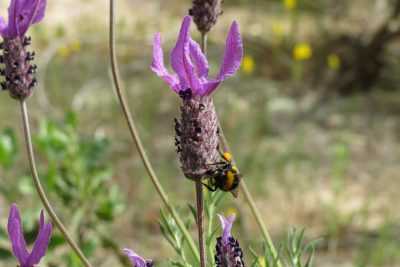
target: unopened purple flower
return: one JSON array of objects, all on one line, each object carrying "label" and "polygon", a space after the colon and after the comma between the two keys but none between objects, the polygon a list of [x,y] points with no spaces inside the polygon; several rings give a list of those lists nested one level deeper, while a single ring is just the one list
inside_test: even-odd
[{"label": "unopened purple flower", "polygon": [[13,39],[19,37],[23,37],[27,31],[30,25],[40,22],[43,18],[45,13],[46,4],[47,0],[12,0],[8,9],[8,23],[6,23],[4,18],[0,16],[0,35],[5,39]]},{"label": "unopened purple flower", "polygon": [[126,248],[122,251],[127,255],[131,262],[133,267],[152,267],[153,265],[153,261],[151,260],[145,259],[137,254],[133,251],[129,249]]},{"label": "unopened purple flower", "polygon": [[183,20],[179,36],[176,44],[170,55],[170,59],[172,67],[176,74],[170,74],[164,64],[163,52],[161,44],[161,37],[159,32],[154,36],[153,45],[153,61],[150,68],[169,85],[178,94],[186,91],[190,89],[192,94],[200,96],[210,95],[222,81],[231,76],[239,69],[243,55],[243,46],[238,24],[235,20],[231,26],[226,41],[225,50],[221,66],[218,75],[214,78],[209,78],[209,65],[206,57],[201,50],[199,45],[195,41],[191,39],[189,29],[192,20],[190,16],[185,16]]},{"label": "unopened purple flower", "polygon": [[222,236],[218,237],[216,247],[215,262],[217,267],[244,267],[245,265],[243,257],[243,253],[238,241],[232,236],[231,231],[233,223],[235,219],[235,215],[232,215],[227,218],[221,215],[218,215],[221,225],[223,231]]},{"label": "unopened purple flower", "polygon": [[42,210],[40,214],[39,225],[39,232],[35,241],[31,252],[28,251],[25,239],[23,235],[23,231],[20,214],[16,204],[12,204],[8,220],[8,232],[10,240],[12,244],[12,250],[14,255],[19,262],[19,267],[33,267],[37,265],[45,254],[47,250],[51,235],[52,231],[52,225],[44,222],[44,215]]}]

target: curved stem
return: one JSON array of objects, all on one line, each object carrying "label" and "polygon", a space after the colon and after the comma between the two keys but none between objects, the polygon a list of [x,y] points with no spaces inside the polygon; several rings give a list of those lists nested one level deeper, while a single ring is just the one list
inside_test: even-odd
[{"label": "curved stem", "polygon": [[[281,261],[278,258],[278,254],[268,231],[263,221],[258,209],[252,196],[249,191],[244,179],[242,179],[240,183],[240,187],[244,195],[244,197],[261,231],[264,238],[268,245],[273,257],[277,260],[277,266],[282,267]],[[224,151],[231,151],[227,140],[223,132],[220,122],[219,121],[220,139]],[[207,51],[207,34],[202,32],[201,37],[201,49],[205,55]],[[235,163],[234,158],[232,163]],[[239,174],[240,172],[239,168],[238,170]]]},{"label": "curved stem", "polygon": [[198,237],[200,256],[200,267],[205,267],[206,265],[205,240],[204,242],[204,238],[204,207],[203,186],[201,180],[196,180],[195,184],[196,190],[196,195],[197,213],[196,211],[197,219]]},{"label": "curved stem", "polygon": [[[277,265],[278,267],[282,267],[281,261],[278,257],[278,254],[268,231],[264,223],[259,211],[251,194],[248,189],[248,188],[244,179],[242,179],[240,183],[240,188],[244,195],[245,200],[248,204],[253,215],[269,248],[271,252],[274,259],[276,259]],[[225,136],[222,129],[221,125],[219,125],[220,133],[220,138],[224,151],[231,151],[229,145]],[[240,171],[236,164],[234,158],[232,161],[236,166],[239,173]]]},{"label": "curved stem", "polygon": [[54,211],[51,205],[41,184],[38,174],[35,161],[32,143],[30,129],[29,119],[27,106],[25,100],[21,100],[21,112],[23,123],[24,136],[26,143],[27,152],[29,160],[30,167],[32,174],[33,181],[37,192],[48,214],[51,218],[54,223],[60,231],[70,246],[74,251],[86,267],[91,267],[90,263],[78,246],[74,241],[63,224]]},{"label": "curved stem", "polygon": [[197,261],[201,261],[196,247],[193,240],[190,235],[179,216],[170,202],[158,178],[155,173],[149,160],[141,140],[134,121],[129,109],[128,104],[124,95],[125,90],[120,79],[115,50],[115,11],[114,0],[110,0],[110,4],[109,41],[110,55],[112,75],[114,84],[118,98],[132,138],[139,153],[144,166],[158,194],[169,212],[172,216],[187,242],[193,255]]}]

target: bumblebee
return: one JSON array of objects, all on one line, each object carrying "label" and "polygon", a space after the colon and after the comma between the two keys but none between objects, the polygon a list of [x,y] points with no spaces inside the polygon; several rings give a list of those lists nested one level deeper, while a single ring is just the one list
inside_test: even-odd
[{"label": "bumblebee", "polygon": [[213,192],[219,189],[225,192],[231,192],[237,198],[237,189],[239,185],[241,179],[241,175],[238,170],[236,166],[233,165],[232,160],[232,155],[228,152],[222,153],[220,152],[221,157],[222,161],[210,164],[216,167],[207,173],[208,177],[208,184],[202,183],[206,188]]}]

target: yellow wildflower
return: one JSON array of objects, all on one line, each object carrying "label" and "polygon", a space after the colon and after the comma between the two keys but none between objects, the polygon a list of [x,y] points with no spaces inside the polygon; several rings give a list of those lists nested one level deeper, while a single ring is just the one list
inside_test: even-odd
[{"label": "yellow wildflower", "polygon": [[253,57],[246,55],[243,59],[242,68],[243,72],[247,74],[250,74],[254,72],[255,64]]},{"label": "yellow wildflower", "polygon": [[305,42],[303,42],[301,43],[296,44],[293,50],[293,56],[294,60],[299,61],[304,61],[310,59],[312,56],[312,50],[311,45]]},{"label": "yellow wildflower", "polygon": [[297,4],[297,0],[284,0],[284,5],[287,10],[292,10],[296,8]]},{"label": "yellow wildflower", "polygon": [[237,215],[238,214],[237,209],[233,207],[229,207],[225,212],[226,216],[235,215]]},{"label": "yellow wildflower", "polygon": [[265,261],[265,257],[261,256],[259,256],[258,259],[258,263],[260,267],[266,267]]},{"label": "yellow wildflower", "polygon": [[71,50],[74,52],[79,52],[81,49],[81,44],[79,40],[77,40],[73,42],[69,45]]},{"label": "yellow wildflower", "polygon": [[276,38],[280,39],[284,36],[285,32],[284,27],[282,24],[283,23],[277,22],[272,22],[272,31],[275,37],[278,37]]},{"label": "yellow wildflower", "polygon": [[66,58],[70,55],[70,50],[67,46],[63,46],[59,48],[58,47],[57,53],[59,56],[65,59]]},{"label": "yellow wildflower", "polygon": [[328,55],[327,60],[328,67],[333,70],[338,70],[340,68],[341,64],[341,60],[339,56],[336,54],[332,53]]}]

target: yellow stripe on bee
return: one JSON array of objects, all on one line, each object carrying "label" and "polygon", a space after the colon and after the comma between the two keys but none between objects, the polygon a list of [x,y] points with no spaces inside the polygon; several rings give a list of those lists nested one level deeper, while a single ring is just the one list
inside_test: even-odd
[{"label": "yellow stripe on bee", "polygon": [[235,176],[235,175],[232,171],[228,171],[226,174],[226,180],[224,185],[224,189],[227,191],[231,191],[229,190],[231,189],[234,182]]},{"label": "yellow stripe on bee", "polygon": [[226,152],[222,154],[224,155],[223,156],[226,161],[230,162],[232,160],[232,156],[231,153],[227,152]]}]

